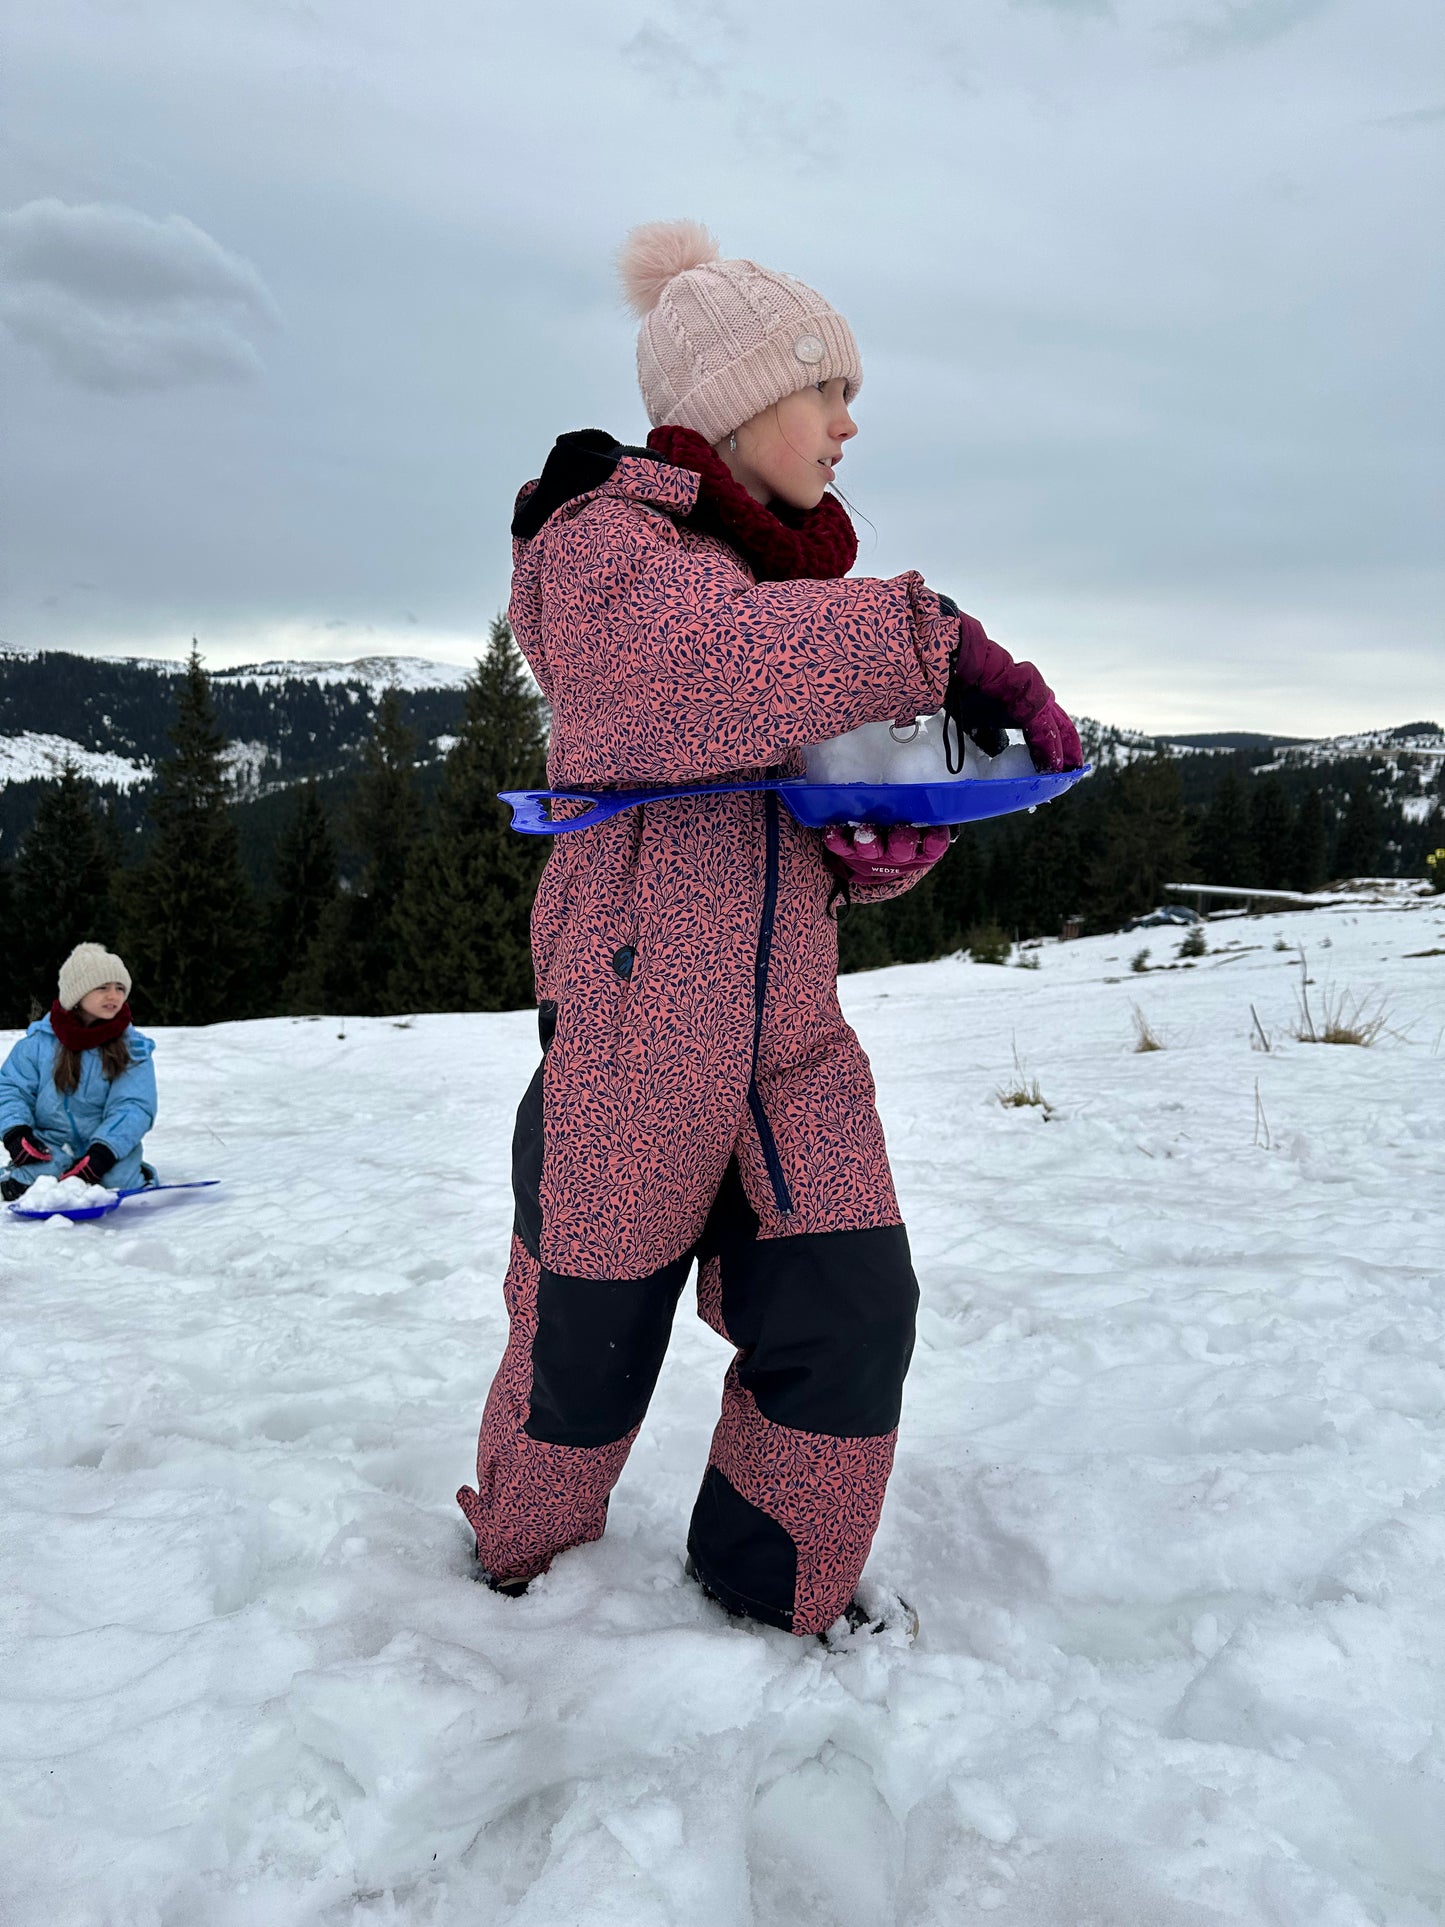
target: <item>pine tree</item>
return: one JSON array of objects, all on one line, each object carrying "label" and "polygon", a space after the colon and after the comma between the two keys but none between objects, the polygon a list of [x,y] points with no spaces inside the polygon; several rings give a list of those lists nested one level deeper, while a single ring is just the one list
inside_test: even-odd
[{"label": "pine tree", "polygon": [[275,860],[275,890],[266,919],[266,964],[274,1001],[284,1009],[295,1003],[300,973],[325,916],[339,892],[336,848],[326,811],[313,780],[299,786],[295,814],[279,840]]},{"label": "pine tree", "polygon": [[1256,883],[1256,857],[1251,829],[1250,799],[1238,770],[1230,766],[1219,781],[1200,827],[1198,842],[1198,860],[1203,880],[1220,885],[1248,885]]},{"label": "pine tree", "polygon": [[1095,929],[1110,929],[1161,902],[1165,882],[1188,880],[1190,864],[1190,833],[1183,803],[1182,774],[1175,759],[1159,756],[1140,759],[1111,774],[1101,803],[1091,811],[1084,867],[1088,919]]},{"label": "pine tree", "polygon": [[1384,855],[1385,832],[1381,807],[1367,776],[1362,776],[1352,786],[1340,825],[1335,851],[1334,874],[1342,879],[1380,874]]},{"label": "pine tree", "polygon": [[531,682],[506,619],[500,615],[491,623],[487,647],[466,687],[466,711],[460,733],[448,754],[430,832],[418,851],[407,882],[392,992],[395,1005],[428,1010],[493,1010],[523,1007],[534,997],[529,925],[532,901],[547,848],[546,839],[521,836],[510,829],[510,810],[496,799],[498,790],[538,787],[545,781],[545,706]]},{"label": "pine tree", "polygon": [[995,854],[989,870],[990,913],[1010,935],[1058,934],[1064,920],[1080,907],[1080,813],[1071,803],[1062,803],[1028,816],[1016,816],[998,826]]},{"label": "pine tree", "polygon": [[965,933],[984,920],[989,867],[978,824],[962,825],[948,853],[929,875],[942,926],[942,943],[946,951],[957,949],[962,944]]},{"label": "pine tree", "polygon": [[838,922],[839,958],[839,973],[848,973],[882,967],[894,961],[891,945],[890,916],[892,902],[883,904],[860,904],[842,909]]},{"label": "pine tree", "polygon": [[926,962],[942,954],[946,948],[945,927],[935,894],[935,872],[931,871],[889,905],[888,941],[893,961],[904,963]]},{"label": "pine tree", "polygon": [[23,990],[23,969],[15,917],[12,870],[8,864],[0,863],[0,1028],[18,1028],[28,1021],[29,1002]]},{"label": "pine tree", "polygon": [[421,832],[421,808],[417,792],[414,758],[415,737],[403,720],[400,695],[388,687],[378,704],[370,737],[366,743],[350,814],[350,832],[363,860],[355,888],[341,891],[322,912],[315,937],[291,988],[293,1008],[345,1015],[380,1015],[397,1008],[390,995],[390,981],[405,940],[404,895],[408,869]]},{"label": "pine tree", "polygon": [[1327,869],[1328,840],[1323,802],[1319,788],[1311,787],[1303,794],[1295,819],[1292,835],[1289,886],[1298,891],[1311,892],[1318,890],[1326,879]]},{"label": "pine tree", "polygon": [[57,780],[42,793],[30,828],[19,848],[13,878],[14,963],[23,1000],[47,1008],[54,997],[59,966],[77,942],[98,941],[113,949],[117,938],[111,888],[115,859],[109,825],[97,805],[93,789],[68,762]]},{"label": "pine tree", "polygon": [[168,733],[176,752],[159,767],[157,793],[148,810],[153,832],[124,893],[125,954],[135,979],[137,1010],[165,1024],[206,1024],[249,1014],[254,996],[256,909],[241,865],[237,833],[230,809],[231,786],[223,759],[225,739],[216,722],[209,684],[195,643],[184,671],[177,681],[175,719]]},{"label": "pine tree", "polygon": [[1288,889],[1293,855],[1294,814],[1287,794],[1278,777],[1273,775],[1255,779],[1250,802],[1250,824],[1255,873],[1252,881],[1259,887],[1270,889]]}]

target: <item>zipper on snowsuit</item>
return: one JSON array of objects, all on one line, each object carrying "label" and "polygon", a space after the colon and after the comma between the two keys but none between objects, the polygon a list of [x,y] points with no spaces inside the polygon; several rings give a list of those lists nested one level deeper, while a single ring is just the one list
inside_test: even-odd
[{"label": "zipper on snowsuit", "polygon": [[793,1214],[793,1205],[774,1135],[766,1115],[757,1083],[757,1069],[774,927],[779,879],[779,808],[777,796],[771,790],[764,795],[765,825],[765,858],[764,891],[755,961],[755,1011],[751,1067],[747,1099],[778,1210],[785,1219]]}]

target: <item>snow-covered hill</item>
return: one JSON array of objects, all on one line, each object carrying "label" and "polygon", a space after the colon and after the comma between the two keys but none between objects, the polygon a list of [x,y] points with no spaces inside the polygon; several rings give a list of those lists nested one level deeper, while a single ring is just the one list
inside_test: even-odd
[{"label": "snow-covered hill", "polygon": [[[532,1015],[264,1023],[159,1035],[163,1119],[151,1145],[167,1176],[221,1176],[221,1191],[138,1201],[95,1227],[0,1222],[5,1418],[0,1435],[0,1916],[8,1927],[744,1927],[1064,1927],[1428,1927],[1445,1900],[1445,1302],[1440,1146],[1445,1134],[1445,898],[1209,924],[1210,953],[1191,967],[1132,974],[1130,938],[1042,945],[1035,971],[948,962],[845,980],[844,1003],[871,1053],[924,1298],[896,1477],[873,1562],[922,1612],[921,1642],[842,1651],[727,1622],[682,1580],[680,1546],[727,1354],[686,1311],[602,1543],[569,1554],[520,1602],[475,1586],[453,1490],[468,1474],[479,1407],[501,1346],[511,1113],[537,1055]],[[1387,1027],[1371,1049],[1290,1041],[1304,944],[1313,999],[1380,998]],[[997,1101],[1023,1074],[1049,1108]],[[1136,1004],[1166,1048],[1134,1051]]]},{"label": "snow-covered hill", "polygon": [[375,656],[344,662],[277,660],[211,672],[213,682],[265,686],[297,680],[310,681],[321,685],[359,684],[378,694],[389,687],[405,691],[463,688],[470,671],[468,667],[409,657]]},{"label": "snow-covered hill", "polygon": [[1437,723],[1419,722],[1386,729],[1368,731],[1312,741],[1293,742],[1279,749],[1278,766],[1336,760],[1345,757],[1381,757],[1405,766],[1423,764],[1438,770],[1445,758],[1445,733]]},{"label": "snow-covered hill", "polygon": [[1312,767],[1345,760],[1366,759],[1384,772],[1389,790],[1408,821],[1420,823],[1445,810],[1445,733],[1434,723],[1422,722],[1394,728],[1278,747],[1272,760],[1257,767],[1255,774]]},{"label": "snow-covered hill", "polygon": [[[345,663],[274,661],[214,672],[210,679],[218,721],[232,744],[230,757],[243,797],[282,789],[305,778],[343,775],[352,770],[373,722],[378,701],[387,688],[399,691],[421,761],[442,753],[441,744],[453,738],[462,718],[466,668],[409,658],[371,657]],[[56,652],[31,653],[0,650],[0,788],[53,777],[68,759],[91,781],[132,791],[151,782],[158,762],[171,753],[174,678],[183,665],[164,659],[87,658]],[[0,843],[7,813],[15,834],[29,821],[0,802]]]},{"label": "snow-covered hill", "polygon": [[[424,658],[378,655],[346,661],[279,659],[206,671],[213,683],[250,683],[260,685],[299,680],[325,685],[356,683],[378,692],[392,686],[405,691],[462,688],[469,673],[468,666],[435,662]],[[186,664],[179,658],[130,657],[78,657],[68,658],[81,666],[88,663],[124,664],[170,676],[180,674]],[[35,662],[48,652],[0,647],[0,661]]]},{"label": "snow-covered hill", "polygon": [[149,781],[154,773],[150,764],[85,747],[70,738],[42,731],[27,730],[0,737],[0,788],[11,783],[54,781],[69,763],[88,782],[125,790]]},{"label": "snow-covered hill", "polygon": [[1080,736],[1091,761],[1101,765],[1121,766],[1140,758],[1165,753],[1178,756],[1228,756],[1240,751],[1251,752],[1253,774],[1365,759],[1379,761],[1394,775],[1403,771],[1420,772],[1429,780],[1438,779],[1445,762],[1445,729],[1430,721],[1316,739],[1291,738],[1247,732],[1226,732],[1189,736],[1154,735],[1088,718],[1079,719]]}]

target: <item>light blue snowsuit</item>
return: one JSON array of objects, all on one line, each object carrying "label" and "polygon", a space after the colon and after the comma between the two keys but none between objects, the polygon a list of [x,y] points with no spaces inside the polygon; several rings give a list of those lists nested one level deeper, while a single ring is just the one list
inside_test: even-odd
[{"label": "light blue snowsuit", "polygon": [[0,1170],[28,1187],[38,1176],[58,1176],[97,1140],[114,1152],[118,1160],[102,1181],[106,1189],[129,1189],[145,1183],[141,1169],[141,1144],[156,1115],[157,1103],[152,1040],[130,1027],[123,1035],[133,1063],[111,1082],[105,1078],[98,1048],[80,1052],[81,1070],[76,1091],[65,1095],[57,1089],[53,1071],[58,1042],[48,1016],[31,1025],[0,1066],[0,1138],[15,1125],[31,1125],[55,1161]]}]

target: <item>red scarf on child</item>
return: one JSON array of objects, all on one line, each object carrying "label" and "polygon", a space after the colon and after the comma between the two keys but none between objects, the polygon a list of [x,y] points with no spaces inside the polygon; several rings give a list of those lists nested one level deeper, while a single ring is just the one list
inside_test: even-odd
[{"label": "red scarf on child", "polygon": [[688,521],[734,546],[760,581],[843,577],[857,558],[857,537],[846,510],[837,498],[826,494],[813,510],[799,511],[784,504],[764,507],[746,492],[702,435],[677,425],[663,425],[649,433],[647,446],[672,464],[693,470],[701,479],[698,502]]},{"label": "red scarf on child", "polygon": [[88,1023],[75,1012],[67,1010],[56,1000],[52,1005],[49,1015],[52,1029],[61,1045],[67,1050],[78,1052],[102,1046],[121,1037],[131,1025],[132,1017],[128,1000],[113,1019]]}]

